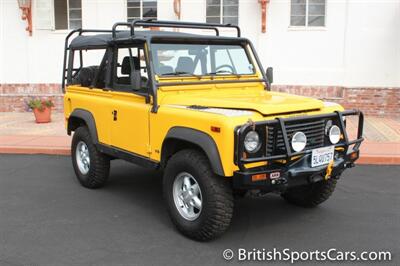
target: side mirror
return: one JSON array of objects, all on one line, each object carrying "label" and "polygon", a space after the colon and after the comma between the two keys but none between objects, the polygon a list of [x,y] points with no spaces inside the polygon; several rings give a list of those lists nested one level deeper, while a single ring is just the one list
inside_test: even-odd
[{"label": "side mirror", "polygon": [[274,83],[273,82],[273,69],[272,67],[268,67],[266,71],[266,76],[270,84]]}]

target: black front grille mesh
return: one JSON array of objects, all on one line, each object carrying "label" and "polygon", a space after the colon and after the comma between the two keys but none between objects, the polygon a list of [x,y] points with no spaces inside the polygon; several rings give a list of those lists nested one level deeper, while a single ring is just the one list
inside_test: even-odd
[{"label": "black front grille mesh", "polygon": [[[322,147],[324,146],[325,138],[325,120],[317,120],[319,121],[295,122],[291,123],[287,123],[285,126],[289,142],[289,145],[292,137],[296,132],[301,131],[306,135],[307,139],[307,144],[305,149],[312,149]],[[267,126],[267,143],[266,148],[267,156],[285,154],[286,152],[282,132],[278,126]],[[294,152],[293,150],[290,151]]]}]

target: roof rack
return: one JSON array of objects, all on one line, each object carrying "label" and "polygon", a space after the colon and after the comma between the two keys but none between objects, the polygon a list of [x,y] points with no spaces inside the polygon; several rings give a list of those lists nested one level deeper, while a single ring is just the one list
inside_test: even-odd
[{"label": "roof rack", "polygon": [[[113,41],[117,39],[117,33],[122,31],[116,29],[119,27],[124,26],[130,28],[130,34],[132,38],[135,34],[135,27],[155,27],[178,28],[197,29],[201,29],[214,30],[216,35],[219,36],[219,28],[232,28],[236,29],[237,33],[237,37],[241,37],[241,31],[239,26],[230,24],[204,23],[193,22],[175,21],[160,20],[150,19],[138,19],[131,22],[119,22],[114,24],[111,30],[87,29],[77,29],[72,31],[66,36],[64,46],[64,58],[63,65],[62,82],[61,86],[64,93],[65,91],[65,84],[67,69],[66,70],[67,60],[67,52],[69,49],[69,40],[73,35],[78,34],[78,37],[84,33],[111,33]],[[79,59],[82,66],[82,51],[80,51]]]},{"label": "roof rack", "polygon": [[156,20],[154,19],[137,19],[139,20],[134,20],[130,23],[124,22],[115,23],[112,28],[112,33],[113,39],[116,39],[117,28],[121,26],[126,26],[130,28],[131,37],[135,35],[135,27],[159,27],[178,28],[201,29],[205,29],[214,30],[217,36],[219,36],[219,28],[232,28],[236,29],[237,33],[237,37],[241,37],[241,31],[239,27],[240,26],[229,24],[205,23],[204,23],[177,21]]}]

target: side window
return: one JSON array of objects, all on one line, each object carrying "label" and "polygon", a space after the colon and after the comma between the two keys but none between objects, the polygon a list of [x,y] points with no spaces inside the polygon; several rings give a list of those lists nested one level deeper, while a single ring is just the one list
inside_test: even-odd
[{"label": "side window", "polygon": [[116,81],[118,84],[122,84],[129,85],[131,82],[130,78],[131,68],[130,62],[129,60],[130,56],[135,57],[137,57],[137,49],[135,48],[121,48],[119,49],[118,49],[116,65]]},{"label": "side window", "polygon": [[69,29],[76,29],[82,27],[82,5],[81,0],[54,0],[54,16],[55,28],[56,30]]},{"label": "side window", "polygon": [[114,66],[113,89],[128,92],[134,92],[136,91],[147,92],[148,82],[148,77],[146,63],[144,55],[143,47],[131,47],[127,48],[118,48],[116,51]]},{"label": "side window", "polygon": [[238,25],[238,18],[239,0],[206,0],[206,23],[217,23]]},{"label": "side window", "polygon": [[106,59],[107,53],[103,48],[102,50],[75,50],[73,53],[73,60],[71,66],[71,78],[69,84],[74,84],[79,85],[83,87],[89,87],[93,86],[97,88],[105,88],[106,66]]},{"label": "side window", "polygon": [[128,22],[130,22],[136,19],[157,19],[157,0],[127,0],[127,16]]},{"label": "side window", "polygon": [[326,4],[326,0],[291,0],[290,26],[303,27],[321,27],[325,26],[325,18]]}]

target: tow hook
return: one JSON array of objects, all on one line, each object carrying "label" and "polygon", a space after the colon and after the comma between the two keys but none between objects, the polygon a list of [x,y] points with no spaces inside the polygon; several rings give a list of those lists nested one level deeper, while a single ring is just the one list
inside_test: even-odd
[{"label": "tow hook", "polygon": [[331,176],[333,168],[334,161],[332,160],[328,165],[326,170],[326,174],[324,178],[325,182],[326,181],[331,178]]}]

